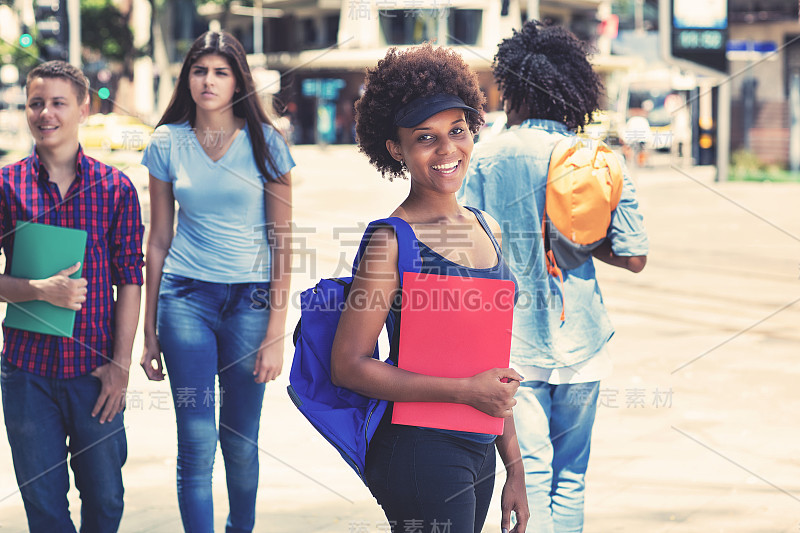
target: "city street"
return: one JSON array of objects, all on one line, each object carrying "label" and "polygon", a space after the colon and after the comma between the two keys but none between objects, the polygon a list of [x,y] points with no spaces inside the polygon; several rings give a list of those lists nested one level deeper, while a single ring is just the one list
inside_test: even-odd
[{"label": "city street", "polygon": [[[613,376],[602,383],[587,484],[586,533],[786,533],[800,531],[800,429],[798,425],[800,369],[797,358],[800,353],[800,184],[713,183],[713,167],[672,168],[666,155],[657,167],[636,169],[635,178],[652,248],[646,269],[638,276],[600,264],[598,278],[617,333],[610,344],[615,365]],[[272,533],[327,532],[375,533],[388,531],[381,511],[366,488],[328,443],[301,416],[285,393],[293,348],[287,336],[284,373],[267,387],[258,446],[262,453],[256,531]],[[296,146],[293,198],[297,240],[292,292],[299,292],[319,278],[346,274],[365,223],[390,213],[408,191],[408,181],[381,179],[354,146]],[[126,507],[120,532],[181,532],[175,485],[175,424],[168,382],[148,382],[138,364],[143,339],[140,331],[136,338],[125,417],[129,450],[124,470]],[[26,523],[5,436],[0,434],[0,533],[25,532]],[[113,152],[98,156],[121,167],[136,183],[147,219],[147,172],[139,163],[140,153]],[[218,452],[214,482],[216,531],[223,531],[227,510],[223,461]],[[501,472],[484,532],[499,532]],[[79,523],[80,498],[74,489],[69,493],[74,520]],[[291,332],[300,312],[295,304],[289,313],[288,328]]]}]

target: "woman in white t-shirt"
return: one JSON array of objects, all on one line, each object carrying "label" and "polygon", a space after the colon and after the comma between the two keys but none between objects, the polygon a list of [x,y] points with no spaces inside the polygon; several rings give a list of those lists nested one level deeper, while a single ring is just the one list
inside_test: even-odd
[{"label": "woman in white t-shirt", "polygon": [[[148,167],[151,209],[146,268],[145,346],[141,364],[150,380],[163,380],[162,351],[170,380],[178,431],[177,490],[184,529],[194,532],[213,532],[212,470],[218,437],[223,455],[230,508],[226,531],[251,531],[254,525],[256,492],[258,483],[258,431],[265,384],[279,376],[283,363],[283,343],[289,286],[291,201],[290,172],[294,164],[286,144],[261,107],[242,45],[227,32],[206,32],[194,42],[183,64],[175,91],[143,157],[143,164]],[[176,199],[178,204],[177,229],[173,231]],[[219,406],[219,429],[214,413]],[[219,377],[219,391],[215,390],[215,377]]]}]

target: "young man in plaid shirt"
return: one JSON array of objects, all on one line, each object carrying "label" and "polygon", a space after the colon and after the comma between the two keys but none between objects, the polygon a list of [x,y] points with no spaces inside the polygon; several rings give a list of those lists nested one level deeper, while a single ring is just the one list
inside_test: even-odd
[{"label": "young man in plaid shirt", "polygon": [[10,303],[40,299],[77,312],[72,337],[61,337],[3,327],[2,372],[0,379],[4,416],[17,479],[31,532],[75,532],[66,501],[70,483],[66,464],[68,454],[81,500],[81,532],[116,532],[124,506],[121,470],[128,452],[122,417],[133,341],[138,321],[143,268],[141,211],[135,188],[124,174],[85,155],[78,142],[78,127],[88,114],[88,81],[81,71],[63,62],[53,61],[38,65],[26,78],[26,116],[36,144],[32,155],[0,170],[0,247],[6,255],[6,274],[12,261],[15,226],[24,221],[81,229],[89,232],[81,279],[68,278],[80,267],[78,263],[46,279],[29,280],[0,275],[0,299]]}]

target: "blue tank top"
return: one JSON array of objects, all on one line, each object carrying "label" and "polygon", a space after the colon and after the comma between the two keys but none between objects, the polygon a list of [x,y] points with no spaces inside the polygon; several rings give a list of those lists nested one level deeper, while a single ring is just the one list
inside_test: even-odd
[{"label": "blue tank top", "polygon": [[[488,225],[481,211],[475,208],[464,206],[474,213],[481,226],[488,235],[494,247],[497,257],[497,263],[491,268],[471,268],[453,262],[445,258],[420,241],[419,248],[422,263],[420,273],[454,276],[508,280],[513,281],[515,286],[515,303],[518,295],[518,288],[516,279],[504,259],[500,247]],[[394,335],[390,342],[390,357],[393,361],[398,362],[400,321],[402,304],[402,297],[399,292],[391,311],[391,318],[394,322]],[[434,431],[438,431],[477,442],[488,444],[496,440],[496,435],[427,428]],[[392,409],[388,409],[386,415],[390,419]]]}]

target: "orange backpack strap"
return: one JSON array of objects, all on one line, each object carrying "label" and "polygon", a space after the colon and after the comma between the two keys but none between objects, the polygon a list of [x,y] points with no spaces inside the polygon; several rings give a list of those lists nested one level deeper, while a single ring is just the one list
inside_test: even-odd
[{"label": "orange backpack strap", "polygon": [[574,155],[576,151],[582,147],[583,143],[578,136],[567,136],[556,143],[552,151],[548,171],[548,181],[561,176],[554,176],[551,178],[553,171],[556,167],[563,165],[565,161]]},{"label": "orange backpack strap", "polygon": [[[545,263],[548,274],[555,277],[558,277],[561,287],[562,310],[560,319],[563,323],[565,320],[565,302],[564,283],[562,271],[558,266],[553,250],[545,250]],[[542,235],[544,236],[546,229],[545,219],[543,217],[542,230]]]},{"label": "orange backpack strap", "polygon": [[[562,312],[561,321],[565,319],[565,294],[562,267],[574,268],[592,248],[605,238],[612,214],[620,200],[624,181],[621,163],[611,149],[603,141],[583,139],[577,136],[565,136],[554,145],[549,163],[544,206],[542,210],[542,236],[545,249],[545,261],[548,274],[559,278],[561,285]],[[553,241],[553,234],[560,240]],[[557,256],[562,265],[557,265]],[[546,231],[554,231],[550,236]]]},{"label": "orange backpack strap", "polygon": [[[571,188],[571,182],[570,174],[575,168],[587,165],[596,157],[596,151],[591,158],[587,157],[587,151],[582,149],[586,147],[586,142],[578,136],[567,136],[556,143],[552,151],[548,171],[547,188],[555,187],[562,190]],[[545,249],[545,261],[548,274],[559,279],[561,290],[562,311],[560,317],[561,322],[565,321],[566,300],[563,273],[557,262],[553,249]],[[554,201],[559,195],[550,195],[546,191],[546,200],[542,218],[542,231],[543,241],[546,241],[546,235],[547,227],[546,220],[548,216],[547,209],[548,202]],[[557,210],[561,215],[570,209],[569,204],[556,204]],[[561,200],[570,202],[571,198],[567,195],[560,195]]]},{"label": "orange backpack strap", "polygon": [[620,200],[624,181],[622,167],[616,154],[602,141],[597,141],[598,146],[595,157],[595,168],[607,167],[608,171],[608,178],[610,181],[611,191],[610,204],[612,212],[616,208]]}]

